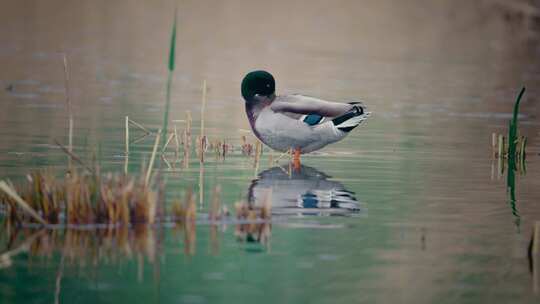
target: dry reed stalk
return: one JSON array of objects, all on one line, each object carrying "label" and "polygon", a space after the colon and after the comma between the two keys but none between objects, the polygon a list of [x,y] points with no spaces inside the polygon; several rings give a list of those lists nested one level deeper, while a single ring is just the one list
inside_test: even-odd
[{"label": "dry reed stalk", "polygon": [[276,163],[282,158],[287,155],[290,154],[290,149],[280,154],[274,161]]},{"label": "dry reed stalk", "polygon": [[524,160],[526,156],[525,154],[525,150],[527,141],[527,138],[524,136],[523,136],[521,141],[520,150],[520,154],[519,156],[521,160]]},{"label": "dry reed stalk", "polygon": [[146,128],[142,125],[138,123],[131,119],[129,119],[129,123],[145,132],[147,134],[151,134],[154,132],[152,132]]},{"label": "dry reed stalk", "polygon": [[242,154],[246,156],[251,157],[253,150],[253,146],[247,142],[247,139],[245,135],[242,135],[241,139],[242,141],[241,147],[242,151]]},{"label": "dry reed stalk", "polygon": [[200,163],[201,159],[201,137],[199,136],[198,135],[195,139],[196,144],[195,149],[195,154],[196,156],[199,160]]},{"label": "dry reed stalk", "polygon": [[58,271],[56,276],[55,287],[55,304],[59,304],[60,302],[61,282],[63,276],[64,268],[64,264],[65,256],[63,253],[60,262]]},{"label": "dry reed stalk", "polygon": [[124,169],[124,173],[126,176],[128,172],[129,156],[129,118],[127,115],[125,118],[125,152]]},{"label": "dry reed stalk", "polygon": [[497,154],[497,135],[496,133],[492,133],[491,141],[492,151],[492,157],[495,158]]},{"label": "dry reed stalk", "polygon": [[171,213],[173,217],[173,221],[178,222],[183,220],[185,216],[185,210],[183,205],[180,200],[176,200],[172,203],[171,208]]},{"label": "dry reed stalk", "polygon": [[76,155],[67,148],[65,147],[61,144],[55,139],[54,142],[55,140],[56,145],[58,145],[61,149],[64,152],[72,159],[78,163],[87,170],[92,173],[95,173],[93,169],[88,166]]},{"label": "dry reed stalk", "polygon": [[[64,52],[63,57],[64,72],[65,84],[65,92],[66,102],[68,114],[68,151],[72,153],[73,145],[72,147],[73,140],[72,142],[73,134],[73,117],[71,101],[69,97],[69,71],[67,55]],[[71,162],[71,158],[68,157],[68,167],[71,172],[72,167]]]},{"label": "dry reed stalk", "polygon": [[125,155],[127,156],[129,153],[129,118],[127,115],[125,118]]},{"label": "dry reed stalk", "polygon": [[173,168],[170,163],[167,159],[164,154],[161,154],[161,159],[164,161],[167,166],[169,170],[173,169]]},{"label": "dry reed stalk", "polygon": [[149,133],[146,133],[142,135],[133,140],[130,144],[132,145],[140,142],[150,135]]},{"label": "dry reed stalk", "polygon": [[179,156],[180,143],[179,141],[177,127],[175,123],[174,126],[174,130],[175,148],[175,157],[177,161]]},{"label": "dry reed stalk", "polygon": [[15,248],[1,253],[0,256],[0,269],[10,267],[12,264],[11,258],[25,252],[28,252],[31,247],[36,240],[47,231],[45,229],[41,229],[28,237],[26,237],[24,241],[19,245]]},{"label": "dry reed stalk", "polygon": [[43,225],[47,225],[48,223],[33,209],[18,195],[16,191],[11,188],[5,181],[0,181],[0,190],[1,190],[5,193],[14,201],[25,211],[37,221]]},{"label": "dry reed stalk", "polygon": [[210,228],[210,251],[209,253],[215,256],[217,256],[219,253],[219,240],[218,235],[219,237],[218,230],[218,226],[216,225],[211,225]]},{"label": "dry reed stalk", "polygon": [[505,153],[504,154],[505,143],[504,136],[501,134],[499,134],[498,143],[498,156],[499,158],[503,158]]},{"label": "dry reed stalk", "polygon": [[175,134],[173,133],[171,134],[170,134],[164,146],[163,147],[161,152],[162,154],[165,153],[166,149],[172,140]]},{"label": "dry reed stalk", "polygon": [[290,179],[292,176],[292,169],[293,159],[292,161],[293,155],[293,150],[291,147],[289,150],[289,157],[288,174]]},{"label": "dry reed stalk", "polygon": [[128,173],[129,159],[129,155],[126,155],[124,161],[124,175],[127,175]]},{"label": "dry reed stalk", "polygon": [[[191,111],[186,111],[186,129],[189,137],[191,138],[192,130],[192,120]],[[191,142],[190,143],[191,145]]]},{"label": "dry reed stalk", "polygon": [[522,141],[521,143],[519,159],[520,169],[521,173],[524,174],[526,173],[525,161],[526,155],[525,149],[526,149],[527,138],[524,136]]},{"label": "dry reed stalk", "polygon": [[261,153],[262,155],[262,144],[258,139],[255,144],[255,149],[254,164],[254,168],[258,171],[259,164]]},{"label": "dry reed stalk", "polygon": [[185,216],[185,221],[188,222],[193,222],[193,224],[196,220],[196,206],[191,189],[186,193],[186,206],[185,211],[186,209]]},{"label": "dry reed stalk", "polygon": [[219,185],[215,187],[214,188],[212,196],[212,200],[211,207],[209,211],[209,220],[213,222],[218,220],[221,219],[221,213],[220,211],[221,207],[220,196],[221,192],[221,188]]},{"label": "dry reed stalk", "polygon": [[202,208],[204,201],[204,166],[201,164],[199,168],[199,206]]},{"label": "dry reed stalk", "polygon": [[263,202],[261,209],[261,213],[260,217],[263,219],[269,219],[271,218],[272,200],[272,188],[268,189]]},{"label": "dry reed stalk", "polygon": [[189,168],[190,155],[191,151],[191,144],[192,140],[191,138],[192,130],[191,132],[192,124],[192,120],[191,113],[190,111],[186,111],[186,127],[183,133],[183,144],[184,148],[183,167],[185,168]]},{"label": "dry reed stalk", "polygon": [[161,129],[159,129],[154,143],[152,154],[151,156],[149,165],[146,173],[145,182],[145,186],[148,186],[150,179],[151,173],[153,168],[155,157],[159,143],[160,139],[161,131]]},{"label": "dry reed stalk", "polygon": [[184,130],[182,134],[183,142],[183,152],[184,150],[183,157],[182,166],[185,168],[189,168],[189,155],[190,149],[188,143],[188,136],[186,130]]},{"label": "dry reed stalk", "polygon": [[207,92],[207,87],[206,80],[203,80],[202,90],[201,111],[201,115],[200,136],[200,164],[204,163],[204,153],[205,149],[203,141],[205,140],[205,128],[204,130],[205,124],[205,116]]}]

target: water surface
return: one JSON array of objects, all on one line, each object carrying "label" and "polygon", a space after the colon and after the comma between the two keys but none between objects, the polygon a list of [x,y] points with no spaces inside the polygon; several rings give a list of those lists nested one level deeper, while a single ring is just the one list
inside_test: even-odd
[{"label": "water surface", "polygon": [[[11,242],[2,231],[2,250],[20,250],[1,265],[0,284],[1,303],[100,303],[126,301],[137,303],[352,303],[360,302],[469,303],[537,303],[539,298],[526,253],[534,221],[540,220],[540,128],[538,98],[540,79],[537,47],[516,24],[508,23],[491,2],[446,1],[401,3],[396,1],[301,1],[272,3],[235,1],[215,2],[179,1],[177,68],[174,73],[171,118],[181,131],[185,126],[186,110],[192,113],[194,138],[199,132],[202,80],[209,82],[206,131],[210,139],[224,139],[236,148],[223,162],[209,152],[202,177],[203,199],[198,207],[199,221],[193,225],[104,230],[21,230]],[[67,119],[61,51],[68,54],[75,119],[75,152],[89,163],[94,155],[105,172],[124,170],[124,119],[126,115],[150,128],[160,128],[164,108],[167,52],[174,2],[145,4],[128,1],[77,3],[66,1],[9,1],[0,12],[0,105],[0,170],[2,177],[21,182],[30,169],[51,168],[61,176],[68,159],[54,143],[55,138],[67,143]],[[265,149],[258,168],[238,150],[243,134],[253,143],[238,87],[244,74],[255,68],[269,69],[276,77],[278,92],[298,92],[338,101],[363,100],[374,114],[343,141],[303,158],[303,169],[289,177],[287,159],[270,164],[278,155]],[[491,157],[491,133],[506,133],[514,99],[522,85],[528,87],[520,115],[520,133],[528,137],[527,174],[516,176],[516,206],[509,204],[505,175]],[[273,222],[244,225],[229,219],[213,226],[206,219],[214,190],[221,186],[221,202],[232,212],[237,201],[260,205],[267,188],[272,188]],[[161,172],[167,183],[167,202],[191,189],[201,193],[199,162],[193,156],[188,169]],[[142,162],[149,159],[154,138],[148,137],[131,146],[129,172],[138,173]]]}]

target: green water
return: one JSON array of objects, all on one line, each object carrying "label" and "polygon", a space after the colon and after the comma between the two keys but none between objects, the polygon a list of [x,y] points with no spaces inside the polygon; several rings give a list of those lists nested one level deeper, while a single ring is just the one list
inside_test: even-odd
[{"label": "green water", "polygon": [[[107,232],[23,229],[11,243],[4,227],[0,232],[2,251],[22,249],[0,264],[0,302],[5,303],[213,303],[485,303],[537,303],[539,299],[538,265],[530,268],[527,253],[533,223],[540,220],[540,127],[538,46],[518,26],[506,23],[495,7],[449,1],[403,3],[392,1],[261,3],[215,2],[212,9],[197,1],[178,2],[176,65],[172,80],[170,122],[183,132],[187,110],[193,115],[193,140],[199,133],[202,83],[205,78],[209,86],[205,130],[210,139],[225,139],[235,150],[221,162],[209,151],[202,176],[202,205],[196,197],[199,221],[192,227],[138,227],[107,236]],[[70,87],[75,117],[74,152],[89,164],[94,154],[104,171],[122,172],[124,167],[124,119],[126,115],[154,130],[161,128],[166,95],[168,52],[174,2],[145,4],[122,1],[78,4],[60,1],[10,1],[0,11],[0,73],[0,177],[22,182],[29,169],[51,168],[60,175],[66,170],[67,157],[54,144],[54,138],[67,143],[67,115],[65,106],[62,58],[60,51],[68,53],[72,78]],[[305,167],[288,180],[279,166],[288,169],[286,158],[269,165],[270,151],[265,148],[257,173],[250,158],[239,153],[242,134],[253,142],[238,88],[244,73],[256,68],[268,69],[276,76],[278,93],[298,92],[338,101],[363,100],[374,114],[343,141],[301,159]],[[519,133],[528,137],[526,176],[516,173],[515,206],[510,205],[506,187],[506,171],[500,175],[497,162],[491,159],[491,133],[506,134],[516,94],[523,85],[528,89],[520,106]],[[273,222],[259,225],[248,231],[232,218],[212,226],[206,220],[214,189],[221,186],[221,201],[233,214],[237,200],[261,204],[261,192],[272,186]],[[167,181],[167,203],[191,189],[201,193],[200,165],[193,150],[189,169],[163,170],[160,175]],[[149,160],[154,139],[151,135],[130,147],[129,172],[140,172],[142,163]],[[328,193],[332,188],[347,199],[333,208],[313,208],[305,193]]]}]

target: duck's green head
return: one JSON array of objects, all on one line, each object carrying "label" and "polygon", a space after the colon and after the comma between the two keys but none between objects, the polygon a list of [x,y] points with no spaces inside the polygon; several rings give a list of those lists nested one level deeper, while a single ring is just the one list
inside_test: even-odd
[{"label": "duck's green head", "polygon": [[269,96],[275,93],[275,81],[273,76],[269,73],[265,71],[261,70],[256,70],[258,71],[253,71],[247,74],[244,78],[241,85],[241,92],[244,99],[248,102],[253,101],[256,95]]}]

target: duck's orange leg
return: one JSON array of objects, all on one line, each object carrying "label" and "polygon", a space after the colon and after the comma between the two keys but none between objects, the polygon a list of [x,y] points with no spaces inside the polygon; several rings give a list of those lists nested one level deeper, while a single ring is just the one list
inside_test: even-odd
[{"label": "duck's orange leg", "polygon": [[296,148],[294,149],[293,162],[293,166],[296,171],[300,170],[301,166],[300,156],[301,154],[300,148]]}]

